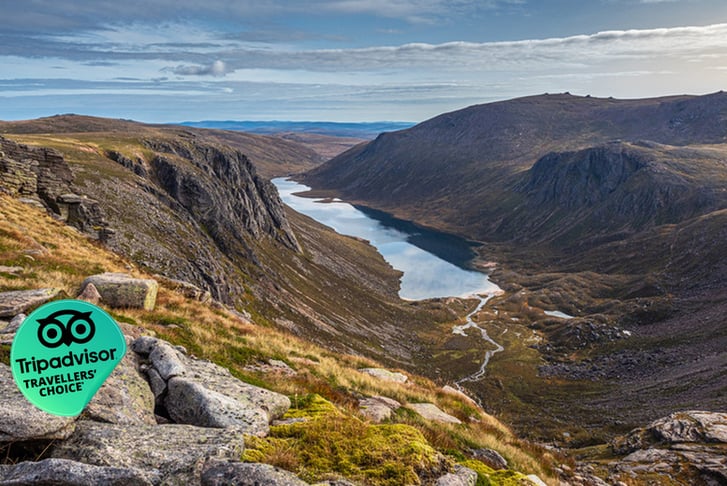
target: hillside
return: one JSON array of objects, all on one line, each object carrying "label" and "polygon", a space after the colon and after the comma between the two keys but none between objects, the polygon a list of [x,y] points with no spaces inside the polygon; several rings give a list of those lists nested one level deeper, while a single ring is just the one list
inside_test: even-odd
[{"label": "hillside", "polygon": [[[41,163],[25,177],[42,181],[38,187],[9,179],[11,194],[39,199],[53,213],[103,241],[108,246],[149,271],[192,284],[218,300],[335,349],[360,352],[400,365],[412,365],[414,359],[426,359],[427,353],[416,340],[406,339],[410,332],[434,321],[450,321],[457,313],[403,303],[397,298],[398,275],[374,250],[363,242],[339,236],[299,214],[287,214],[270,182],[257,175],[256,167],[242,151],[220,142],[216,134],[196,133],[172,127],[152,127],[123,121],[116,130],[116,122],[81,117],[75,130],[66,133],[5,135],[16,140],[51,149],[26,147],[4,138],[1,178],[35,157]],[[63,174],[64,179],[49,192],[44,189],[47,174]],[[45,119],[37,130],[28,122],[16,131],[36,132],[47,128]],[[276,139],[261,139],[270,146],[267,160],[274,161]],[[62,117],[61,129],[71,130],[73,118]],[[71,194],[70,205],[55,202],[65,194]],[[256,138],[253,154],[261,142]]]},{"label": "hillside", "polygon": [[[457,392],[444,390],[425,378],[410,373],[406,384],[387,381],[359,371],[382,365],[364,357],[336,353],[247,317],[215,301],[199,301],[177,282],[162,279],[154,310],[104,306],[119,322],[133,349],[81,417],[52,417],[31,407],[13,386],[8,367],[9,347],[14,331],[8,331],[5,313],[0,318],[0,371],[3,377],[0,404],[0,482],[7,484],[207,484],[204,471],[221,462],[235,469],[250,463],[268,463],[289,470],[312,482],[346,478],[362,485],[428,484],[437,477],[453,472],[458,461],[474,469],[487,484],[509,484],[533,473],[552,483],[556,457],[544,449],[516,439],[510,430]],[[0,299],[4,313],[7,291],[54,287],[62,296],[75,297],[85,277],[100,272],[128,272],[134,263],[110,252],[74,229],[46,215],[45,211],[0,193]],[[178,357],[185,367],[206,377],[205,387],[217,379],[220,392],[256,390],[258,400],[276,400],[276,417],[286,413],[282,424],[264,424],[261,432],[237,423],[205,425],[172,413],[171,390],[160,407],[144,379],[143,346],[159,346]],[[405,405],[382,425],[370,418],[358,403],[366,398],[379,397]],[[427,402],[461,418],[460,426],[423,418],[406,406]],[[472,449],[495,451],[508,459],[508,469],[474,457]],[[277,471],[264,484],[305,484],[290,473]],[[154,278],[140,270],[132,270],[134,278]],[[226,417],[234,415],[227,400]],[[272,477],[290,482],[272,483]],[[129,450],[145,451],[141,454],[129,454]]]}]

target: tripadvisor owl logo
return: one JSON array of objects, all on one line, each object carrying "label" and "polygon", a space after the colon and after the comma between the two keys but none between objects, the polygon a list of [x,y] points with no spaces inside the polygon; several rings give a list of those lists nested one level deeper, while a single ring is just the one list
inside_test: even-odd
[{"label": "tripadvisor owl logo", "polygon": [[11,367],[14,378],[21,392],[28,400],[39,408],[53,414],[65,416],[74,416],[80,413],[126,353],[126,341],[117,324],[104,310],[87,302],[74,300],[63,300],[47,304],[39,308],[27,317],[17,332],[11,348]]}]

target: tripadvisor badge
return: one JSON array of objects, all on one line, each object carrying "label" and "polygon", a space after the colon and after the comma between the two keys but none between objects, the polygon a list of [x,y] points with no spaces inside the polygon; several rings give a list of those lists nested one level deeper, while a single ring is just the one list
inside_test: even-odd
[{"label": "tripadvisor badge", "polygon": [[126,353],[126,341],[116,322],[104,310],[87,302],[74,300],[60,300],[41,306],[27,317],[17,332],[11,347],[11,367],[14,378],[23,395],[33,404],[44,411],[60,416],[75,416],[81,412]]}]

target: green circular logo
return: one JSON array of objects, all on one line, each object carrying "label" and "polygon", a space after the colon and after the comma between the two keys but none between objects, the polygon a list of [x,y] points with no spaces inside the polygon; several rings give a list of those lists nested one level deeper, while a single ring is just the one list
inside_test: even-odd
[{"label": "green circular logo", "polygon": [[119,327],[112,317],[102,309],[92,304],[77,300],[62,300],[49,303],[38,308],[27,317],[16,333],[11,350],[11,366],[13,377],[21,392],[32,404],[45,411],[59,416],[76,416],[81,412],[124,356],[126,349],[126,341]]}]

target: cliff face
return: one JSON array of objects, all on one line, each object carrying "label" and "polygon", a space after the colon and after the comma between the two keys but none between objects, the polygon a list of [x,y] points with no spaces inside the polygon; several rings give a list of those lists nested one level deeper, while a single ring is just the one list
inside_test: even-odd
[{"label": "cliff face", "polygon": [[650,228],[667,224],[676,224],[727,207],[727,196],[722,188],[724,171],[721,153],[710,149],[692,148],[688,149],[651,143],[632,144],[620,142],[569,152],[550,153],[540,159],[520,177],[521,182],[516,187],[509,199],[520,203],[508,213],[492,231],[501,238],[570,244],[577,242],[581,244],[610,236],[620,238]]},{"label": "cliff face", "polygon": [[58,151],[47,148],[34,148],[0,137],[0,190],[10,195],[28,199],[44,207],[58,218],[100,240],[105,241],[113,235],[113,230],[109,229],[103,212],[97,202],[74,194],[72,184],[73,176],[69,166]]}]

